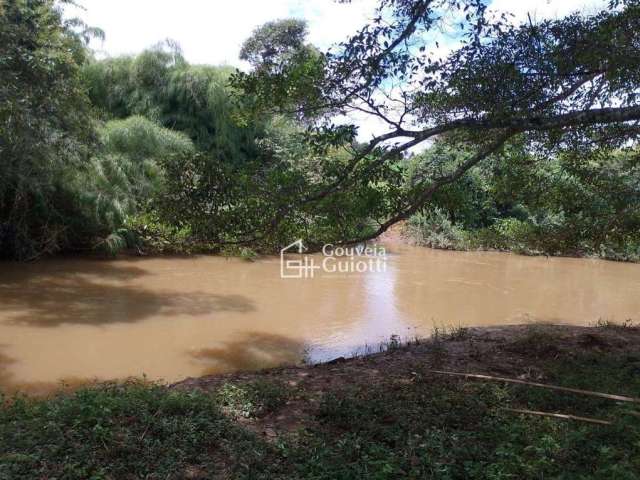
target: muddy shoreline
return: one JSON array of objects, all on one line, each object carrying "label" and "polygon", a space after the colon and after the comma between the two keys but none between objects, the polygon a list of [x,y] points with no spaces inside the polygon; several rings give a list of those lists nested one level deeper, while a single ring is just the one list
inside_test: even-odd
[{"label": "muddy shoreline", "polygon": [[545,383],[549,380],[545,367],[545,363],[586,354],[626,355],[640,374],[640,328],[631,324],[621,325],[604,323],[597,326],[586,327],[544,324],[462,328],[405,344],[392,346],[387,351],[350,358],[338,358],[328,362],[312,365],[286,366],[256,371],[248,371],[189,378],[171,385],[170,389],[187,390],[195,389],[214,392],[227,384],[240,385],[258,381],[277,382],[295,389],[298,393],[288,401],[285,407],[261,417],[237,419],[251,430],[269,437],[289,434],[312,423],[321,398],[328,393],[336,393],[355,388],[375,388],[376,384],[410,384],[419,372],[423,375],[433,370],[482,374]]}]

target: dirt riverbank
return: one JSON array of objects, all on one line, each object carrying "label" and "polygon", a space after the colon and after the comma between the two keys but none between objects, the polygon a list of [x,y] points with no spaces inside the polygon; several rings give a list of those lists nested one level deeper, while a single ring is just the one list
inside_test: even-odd
[{"label": "dirt riverbank", "polygon": [[388,345],[389,351],[356,358],[339,358],[327,363],[309,366],[290,366],[254,372],[242,372],[197,378],[188,378],[170,387],[182,390],[198,389],[215,391],[228,384],[240,385],[255,382],[276,382],[291,388],[293,394],[282,406],[259,416],[238,419],[251,430],[271,438],[290,433],[314,423],[321,398],[329,393],[340,394],[343,390],[360,388],[375,389],[378,384],[383,388],[393,385],[411,384],[418,376],[454,378],[432,370],[490,375],[548,384],[555,380],[548,370],[564,360],[600,354],[628,359],[629,367],[640,374],[640,327],[604,324],[599,326],[585,327],[558,325],[521,325],[460,329],[404,345]]}]

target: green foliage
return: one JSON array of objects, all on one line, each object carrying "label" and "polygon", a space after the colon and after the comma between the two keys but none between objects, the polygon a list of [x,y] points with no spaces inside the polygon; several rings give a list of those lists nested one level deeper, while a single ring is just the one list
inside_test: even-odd
[{"label": "green foliage", "polygon": [[[431,205],[441,211],[438,215],[445,215],[454,224],[461,224],[468,228],[475,228],[490,225],[492,218],[499,214],[498,207],[492,200],[490,192],[491,187],[484,168],[477,168],[469,171],[455,183],[445,186],[434,194]],[[470,157],[472,152],[464,148],[460,148],[443,138],[421,153],[410,157],[405,161],[406,165],[407,186],[409,190],[417,187],[422,189],[425,179],[450,174],[453,169]],[[504,154],[509,155],[510,151]]]},{"label": "green foliage", "polygon": [[59,10],[52,1],[8,2],[1,11],[2,34],[2,77],[0,117],[0,148],[2,155],[0,190],[0,257],[29,259],[64,248],[89,248],[97,244],[111,253],[126,245],[132,246],[131,235],[123,236],[122,229],[127,217],[145,208],[160,179],[158,160],[168,155],[192,151],[194,147],[185,135],[164,129],[141,117],[109,122],[102,126],[92,119],[89,100],[85,92],[81,65],[88,59],[81,39],[95,30],[84,27],[80,33],[72,26],[83,26],[78,22],[63,22]]},{"label": "green foliage", "polygon": [[[189,227],[177,228],[173,227],[161,221],[153,211],[128,217],[126,221],[125,227],[128,231],[135,232],[135,235],[143,242],[144,248],[156,253],[179,254],[188,254],[200,252],[203,246],[194,244]],[[203,251],[207,251],[206,244]]]},{"label": "green foliage", "polygon": [[77,190],[82,196],[82,205],[86,212],[87,217],[94,219],[97,225],[110,230],[120,227],[125,224],[127,217],[143,211],[149,204],[151,198],[160,185],[162,174],[159,164],[166,156],[183,154],[196,151],[193,145],[185,135],[161,127],[142,117],[131,117],[124,120],[115,120],[108,122],[100,132],[101,142],[98,152],[91,160],[88,170],[77,177]]},{"label": "green foliage", "polygon": [[179,48],[174,42],[164,42],[134,57],[122,57],[90,62],[83,67],[83,75],[92,102],[106,119],[125,118],[134,115],[141,115],[167,128],[185,133],[200,150],[209,152],[226,163],[240,163],[254,154],[253,140],[262,128],[258,119],[251,125],[241,125],[236,121],[237,105],[227,84],[232,68],[190,65],[182,58]]},{"label": "green foliage", "polygon": [[[133,114],[142,115],[189,137],[196,146],[187,145],[182,138],[171,139],[171,148],[162,145],[170,132],[146,132],[163,140],[151,142],[141,134],[149,127],[137,128],[138,140],[129,138],[125,143],[117,134],[105,134],[110,143],[104,152],[117,155],[117,166],[97,178],[106,177],[105,186],[100,191],[108,191],[108,187],[120,189],[109,197],[121,200],[114,203],[113,215],[117,222],[106,219],[110,224],[122,224],[127,217],[141,212],[154,218],[154,222],[145,222],[145,228],[152,224],[156,231],[139,232],[142,238],[150,237],[152,249],[158,251],[219,250],[222,245],[262,236],[265,222],[279,208],[272,192],[288,188],[298,175],[286,161],[276,162],[269,146],[273,144],[264,121],[255,118],[250,125],[242,122],[233,90],[227,86],[230,69],[204,66],[191,66],[184,61],[175,45],[160,45],[140,55],[89,63],[83,70],[92,100],[106,118],[122,118]],[[119,174],[132,179],[130,185],[139,191],[120,187]],[[106,155],[98,159],[98,171],[113,161],[113,157]],[[132,125],[116,124],[112,128],[131,129]],[[129,157],[135,157],[132,172]],[[289,151],[288,157],[297,155]]]},{"label": "green foliage", "polygon": [[257,250],[272,251],[290,243],[292,238],[304,238],[309,245],[360,234],[367,229],[370,215],[387,207],[386,192],[390,190],[390,184],[359,185],[354,191],[319,202],[311,203],[307,197],[318,190],[345,160],[345,155],[335,148],[319,155],[302,140],[300,130],[285,120],[276,119],[265,128],[265,136],[256,142],[257,156],[240,164],[226,163],[211,154],[200,153],[165,158],[162,165],[166,172],[165,181],[155,202],[159,217],[176,228],[188,228],[195,239],[223,246],[243,244]]},{"label": "green foliage", "polygon": [[[137,55],[95,60],[86,48],[87,38],[102,33],[75,20],[62,21],[59,5],[52,0],[4,2],[0,11],[0,155],[0,257],[29,259],[58,250],[100,248],[112,254],[124,247],[140,249],[143,240],[155,251],[233,251],[250,259],[256,252],[273,251],[299,237],[311,246],[373,238],[395,223],[412,217],[408,226],[418,243],[443,248],[500,248],[532,253],[596,255],[629,260],[640,258],[639,155],[624,148],[634,143],[636,132],[628,123],[637,120],[634,101],[638,82],[638,63],[633,48],[640,10],[634,1],[590,16],[575,15],[534,25],[514,25],[485,16],[486,4],[475,0],[422,2],[407,0],[382,1],[370,25],[325,54],[306,42],[306,22],[288,18],[258,27],[242,47],[241,56],[252,68],[247,74],[227,67],[189,65],[176,42],[167,40]],[[335,123],[336,116],[352,111],[368,112],[389,125],[391,132],[364,145],[356,143],[357,126]],[[446,59],[430,59],[425,32],[451,27],[462,42]],[[451,9],[465,15],[459,29],[442,24],[441,12]],[[432,148],[411,158],[405,151],[439,134]],[[399,84],[408,87],[402,98],[394,98]]]},{"label": "green foliage", "polygon": [[81,390],[74,394],[45,401],[22,398],[0,407],[0,480],[37,478],[94,479],[125,478],[187,478],[194,467],[211,475],[228,473],[236,467],[240,456],[245,466],[260,456],[265,450],[251,436],[231,424],[222,414],[214,398],[203,393],[170,392],[163,387],[133,383],[123,385],[105,385]]},{"label": "green foliage", "polygon": [[243,247],[240,251],[239,256],[244,259],[248,261],[253,261],[257,258],[258,254],[253,250],[252,249],[247,247]]},{"label": "green foliage", "polygon": [[295,57],[305,46],[304,42],[307,35],[307,28],[306,21],[295,19],[285,19],[266,23],[255,29],[250,37],[243,44],[238,57],[250,63],[253,68],[272,72],[281,68]]},{"label": "green foliage", "polygon": [[436,207],[426,213],[420,213],[413,216],[409,219],[406,225],[406,233],[417,245],[441,249],[452,249],[456,250],[465,248],[465,239],[463,230],[452,223],[444,212]]},{"label": "green foliage", "polygon": [[163,173],[159,166],[160,159],[170,155],[194,151],[194,146],[185,135],[163,128],[142,117],[131,117],[124,120],[110,121],[98,129],[98,140],[94,148],[94,152],[82,169],[66,172],[64,177],[69,203],[65,220],[68,230],[69,248],[96,248],[112,255],[126,248],[140,248],[142,238],[128,227],[129,219],[143,212],[149,207],[152,196],[160,184]]},{"label": "green foliage", "polygon": [[[291,19],[284,19],[265,23],[254,30],[252,34],[244,43],[241,49],[240,58],[250,63],[253,71],[249,74],[237,70],[230,80],[234,86],[252,97],[252,102],[245,105],[245,114],[250,113],[249,118],[255,118],[256,112],[264,111],[275,112],[272,106],[279,105],[287,114],[302,118],[314,118],[323,108],[324,100],[321,96],[320,86],[324,75],[325,57],[312,45],[306,43],[307,27],[305,20]],[[263,102],[265,98],[270,98],[269,107]]]},{"label": "green foliage", "polygon": [[[287,450],[287,457],[297,465],[295,476],[306,478],[426,478],[441,479],[572,478],[638,478],[638,446],[634,439],[640,426],[636,419],[622,416],[623,407],[615,407],[620,419],[614,426],[605,427],[516,415],[499,410],[523,400],[533,410],[552,411],[566,409],[568,405],[586,415],[610,415],[611,403],[592,401],[583,397],[549,394],[544,391],[447,381],[422,377],[419,373],[412,381],[401,385],[389,383],[325,395],[317,418],[323,423],[307,435],[301,447]],[[577,385],[581,380],[594,387],[581,368],[573,364],[571,377],[560,373],[564,384]],[[620,391],[621,378],[630,378],[627,372],[606,383],[606,388]],[[612,363],[600,369],[602,373],[620,368]]]},{"label": "green foliage", "polygon": [[469,232],[470,245],[480,248],[487,248],[501,250],[509,250],[519,253],[528,254],[545,253],[545,247],[549,247],[553,240],[550,238],[544,238],[539,228],[532,223],[514,218],[508,217],[506,218],[498,218],[490,227],[476,231]]},{"label": "green foliage", "polygon": [[132,159],[141,162],[148,159],[158,160],[172,154],[194,151],[194,146],[187,136],[176,131],[163,128],[143,117],[136,116],[121,120],[115,120],[107,122],[101,134],[105,153],[127,155]]},{"label": "green foliage", "polygon": [[125,228],[121,228],[110,234],[105,238],[99,241],[97,248],[101,249],[103,252],[111,256],[115,256],[119,252],[128,248],[139,248],[142,246],[140,238],[134,232]]},{"label": "green foliage", "polygon": [[[518,146],[513,146],[500,156],[468,172],[458,183],[444,187],[434,197],[430,206],[408,220],[408,231],[417,243],[438,248],[488,248],[532,254],[590,255],[619,260],[638,260],[640,240],[640,208],[638,186],[640,182],[639,157],[636,150],[608,149],[586,152],[578,149],[556,157],[545,157],[534,154]],[[411,159],[408,171],[409,182],[415,182],[425,169],[441,169],[460,161],[441,145]],[[441,238],[444,232],[452,232],[454,222],[456,236]],[[443,149],[449,156],[443,156]]]},{"label": "green foliage", "polygon": [[[612,6],[590,14],[573,14],[551,20],[516,22],[504,15],[489,14],[487,2],[476,0],[380,0],[374,17],[350,37],[322,55],[317,72],[309,76],[309,95],[296,98],[296,112],[311,122],[315,148],[335,146],[335,140],[358,128],[335,120],[336,116],[355,111],[369,116],[388,128],[363,145],[350,145],[349,159],[339,170],[340,182],[327,182],[320,197],[323,202],[365,185],[388,183],[394,186],[399,161],[417,146],[435,140],[433,163],[420,171],[408,188],[387,193],[390,208],[369,213],[378,228],[356,238],[344,237],[348,241],[365,241],[385,232],[391,226],[434,204],[447,213],[452,223],[475,229],[488,228],[511,207],[518,220],[528,221],[525,204],[497,203],[484,179],[491,180],[489,172],[473,173],[474,166],[484,168],[506,151],[524,152],[542,162],[572,155],[581,167],[587,166],[589,157],[637,144],[640,113],[637,103],[640,63],[635,53],[640,29],[640,6],[636,0],[610,2]],[[585,225],[601,217],[613,222],[624,207],[610,198],[600,217],[589,214],[583,221],[567,207],[544,216],[529,212],[541,234],[554,240],[541,239],[545,250],[555,253],[594,250],[595,230],[585,235]],[[304,79],[296,68],[256,69],[236,77],[237,85],[256,98],[253,105],[258,110],[291,112],[291,92],[295,92]],[[551,174],[559,180],[566,172],[592,191],[595,186],[563,164]],[[535,179],[535,166],[523,164],[521,180]],[[449,55],[442,59],[439,40],[456,44]],[[259,39],[277,27],[272,25],[256,34]],[[582,232],[574,238],[564,234]],[[318,116],[303,116],[309,110]],[[618,241],[609,237],[604,244]]]},{"label": "green foliage", "polygon": [[0,131],[0,257],[29,259],[57,250],[68,241],[67,217],[76,213],[68,209],[71,194],[65,181],[68,174],[85,168],[94,134],[89,103],[79,78],[79,64],[84,60],[84,49],[79,37],[69,24],[63,22],[60,11],[53,0],[3,2],[0,7]]}]

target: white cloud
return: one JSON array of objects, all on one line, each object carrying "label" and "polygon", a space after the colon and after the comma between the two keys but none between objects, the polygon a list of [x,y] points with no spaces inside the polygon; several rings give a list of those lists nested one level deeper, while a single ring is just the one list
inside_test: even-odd
[{"label": "white cloud", "polygon": [[[354,0],[350,3],[340,4],[333,0],[235,0],[229,1],[189,0],[79,0],[85,10],[67,6],[68,16],[80,16],[88,25],[102,28],[106,34],[105,43],[95,42],[91,46],[110,56],[136,53],[166,38],[174,39],[182,46],[187,60],[193,63],[226,64],[241,66],[238,55],[242,43],[256,27],[270,20],[288,17],[304,18],[309,22],[310,41],[323,49],[344,39],[364,24],[373,14],[377,0]],[[516,22],[526,20],[528,12],[535,19],[556,18],[575,11],[591,12],[606,6],[606,0],[492,0],[490,10],[496,12],[513,12]]]},{"label": "white cloud", "polygon": [[80,0],[85,10],[67,7],[67,16],[80,16],[88,25],[102,28],[106,34],[105,43],[94,42],[91,47],[111,56],[137,53],[166,38],[176,40],[182,47],[188,62],[195,63],[241,65],[238,55],[242,43],[256,27],[270,20],[289,17],[304,17],[309,23],[310,41],[323,49],[341,40],[366,22],[373,12],[376,0],[355,0],[350,4],[339,4],[330,0],[243,0],[223,1],[183,0],[179,2],[168,0]]}]

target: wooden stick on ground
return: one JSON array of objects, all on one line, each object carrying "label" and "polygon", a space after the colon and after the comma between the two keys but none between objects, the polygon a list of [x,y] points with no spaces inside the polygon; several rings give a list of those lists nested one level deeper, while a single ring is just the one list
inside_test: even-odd
[{"label": "wooden stick on ground", "polygon": [[545,416],[558,418],[575,420],[589,423],[605,425],[611,425],[612,422],[604,420],[587,417],[575,416],[576,415],[566,414],[554,413],[539,411],[529,410],[525,409],[521,409],[507,408],[505,407],[501,409],[511,412],[526,414]]},{"label": "wooden stick on ground", "polygon": [[430,372],[438,374],[454,376],[461,376],[467,378],[473,378],[485,380],[525,385],[548,389],[597,397],[618,401],[640,403],[640,399],[638,398],[592,391],[572,388],[526,381],[518,379],[491,376],[487,375],[445,371],[434,370],[430,370]]}]

